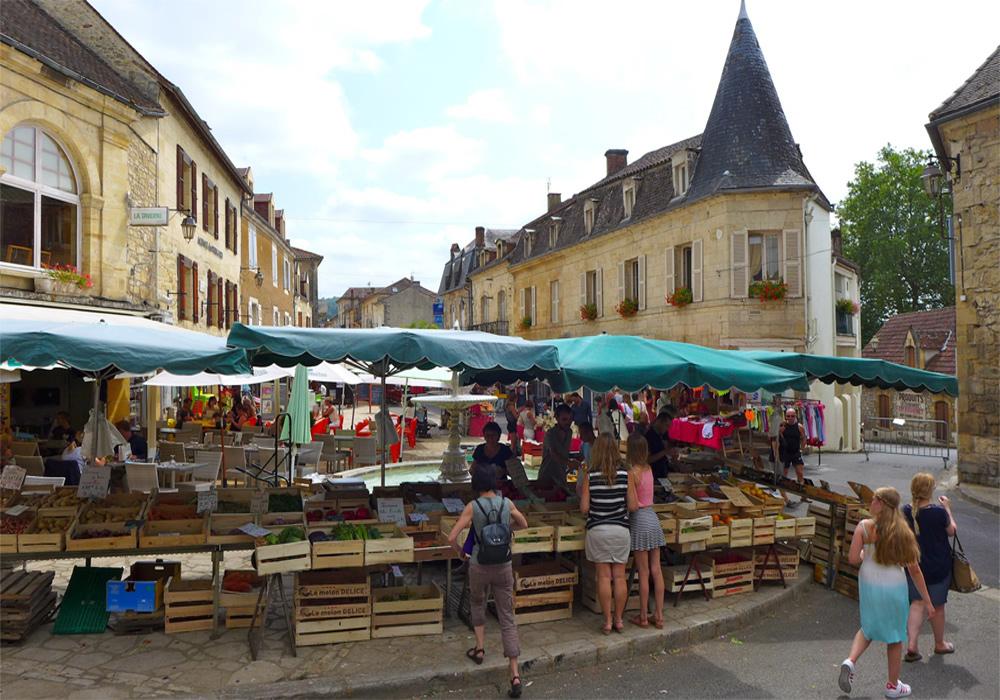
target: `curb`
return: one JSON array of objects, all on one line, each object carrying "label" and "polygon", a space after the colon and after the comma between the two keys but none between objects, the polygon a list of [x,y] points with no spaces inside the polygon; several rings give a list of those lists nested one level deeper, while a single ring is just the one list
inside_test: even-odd
[{"label": "curb", "polygon": [[995,513],[1000,513],[1000,502],[990,501],[982,498],[966,489],[962,484],[959,484],[956,489],[962,498],[966,501]]},{"label": "curb", "polygon": [[[756,596],[747,596],[733,607],[695,613],[679,622],[668,622],[663,631],[629,630],[631,634],[568,640],[545,647],[524,649],[520,658],[521,671],[532,676],[630,659],[642,655],[693,645],[735,631],[803,594],[806,587],[812,585],[812,566],[801,566],[798,579],[786,589],[771,589],[765,599],[753,604]],[[328,677],[254,685],[231,686],[219,692],[216,697],[268,700],[275,698],[372,697],[421,694],[428,691],[475,687],[496,683],[503,689],[508,682],[506,660],[494,656],[481,666],[455,671],[429,668],[405,677],[385,677],[352,684],[343,678]]]}]

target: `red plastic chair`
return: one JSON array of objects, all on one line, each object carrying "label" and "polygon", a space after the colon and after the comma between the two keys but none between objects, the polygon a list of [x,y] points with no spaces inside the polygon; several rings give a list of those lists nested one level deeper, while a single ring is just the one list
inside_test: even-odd
[{"label": "red plastic chair", "polygon": [[417,424],[415,420],[411,419],[407,419],[407,424],[405,432],[408,446],[411,449],[415,448],[416,444],[416,436]]}]

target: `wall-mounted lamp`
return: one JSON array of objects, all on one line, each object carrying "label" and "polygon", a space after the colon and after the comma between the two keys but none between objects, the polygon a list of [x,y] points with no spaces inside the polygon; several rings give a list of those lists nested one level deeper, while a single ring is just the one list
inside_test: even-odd
[{"label": "wall-mounted lamp", "polygon": [[182,221],[181,226],[184,239],[189,242],[194,239],[197,226],[197,221],[189,213]]},{"label": "wall-mounted lamp", "polygon": [[[953,178],[957,179],[961,176],[960,154],[953,158],[949,157],[938,158],[938,160],[930,159],[921,176],[925,191],[930,197],[938,197],[942,190],[942,183],[946,172],[951,170],[951,164],[954,163],[955,170]],[[942,171],[940,164],[943,160],[946,167],[946,171]]]}]

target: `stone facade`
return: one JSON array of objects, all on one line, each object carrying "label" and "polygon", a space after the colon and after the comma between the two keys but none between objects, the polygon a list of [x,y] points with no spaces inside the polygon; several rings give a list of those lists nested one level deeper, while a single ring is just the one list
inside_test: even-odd
[{"label": "stone facade", "polygon": [[[156,249],[159,236],[162,231],[162,227],[146,226],[129,226],[127,233],[127,256],[126,263],[129,267],[128,288],[127,292],[129,300],[134,303],[156,304],[157,281],[155,277]],[[132,206],[143,207],[154,207],[158,205],[156,194],[156,177],[157,159],[155,150],[139,138],[133,138],[129,146],[128,155],[128,195]]]},{"label": "stone facade", "polygon": [[[922,444],[955,447],[958,439],[956,415],[957,400],[945,394],[934,394],[926,392],[900,391],[888,389],[862,388],[862,414],[865,425],[865,432],[873,439],[882,439],[893,442],[898,442],[900,433],[905,433],[907,439],[916,439]],[[889,422],[874,420],[878,418],[901,418],[908,421],[900,430]],[[947,427],[937,422],[943,419]]]},{"label": "stone facade", "polygon": [[[294,254],[290,245],[274,228],[273,224],[246,205],[241,220],[241,249],[242,270],[240,274],[241,286],[241,320],[246,323],[266,326],[295,325],[296,312],[294,294],[294,279],[285,285],[285,263],[293,267]],[[251,260],[252,238],[256,243],[256,258]],[[259,269],[261,283],[258,287],[255,278]],[[251,237],[251,230],[255,235]]]},{"label": "stone facade", "polygon": [[375,290],[361,301],[360,311],[361,315],[361,327],[374,328],[385,326],[404,328],[418,322],[433,323],[433,303],[436,295],[420,285],[419,281],[403,278],[385,287]]},{"label": "stone facade", "polygon": [[[999,47],[987,61],[955,94],[930,116],[931,120],[927,127],[936,151],[949,172],[953,194],[953,230],[956,241],[955,261],[958,400],[958,468],[961,481],[1000,487],[1000,93],[1000,51]],[[961,159],[955,163],[946,159]]]}]

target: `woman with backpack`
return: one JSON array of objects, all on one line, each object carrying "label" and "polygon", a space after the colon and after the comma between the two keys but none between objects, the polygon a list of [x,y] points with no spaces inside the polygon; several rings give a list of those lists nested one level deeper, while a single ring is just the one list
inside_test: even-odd
[{"label": "woman with backpack", "polygon": [[603,634],[609,634],[613,629],[621,634],[624,627],[622,618],[628,595],[628,586],[626,578],[626,566],[631,550],[631,541],[629,527],[629,511],[636,508],[635,493],[629,486],[629,476],[620,458],[617,439],[603,433],[597,439],[592,450],[589,478],[584,479],[580,494],[580,511],[587,515],[585,543],[586,558],[595,564],[598,581],[598,596],[604,618]]},{"label": "woman with backpack", "polygon": [[[477,645],[466,652],[467,657],[478,665],[483,663],[485,652],[485,615],[487,587],[492,588],[501,634],[504,656],[508,659],[511,676],[510,698],[521,697],[522,685],[518,670],[519,642],[513,607],[513,593],[514,581],[511,562],[511,528],[527,528],[527,520],[511,500],[495,493],[497,470],[493,464],[477,464],[472,472],[472,489],[479,496],[466,505],[449,535],[449,544],[459,552],[460,557],[469,559],[470,614]],[[459,535],[470,525],[476,538],[471,556],[465,555],[458,542]]]}]

